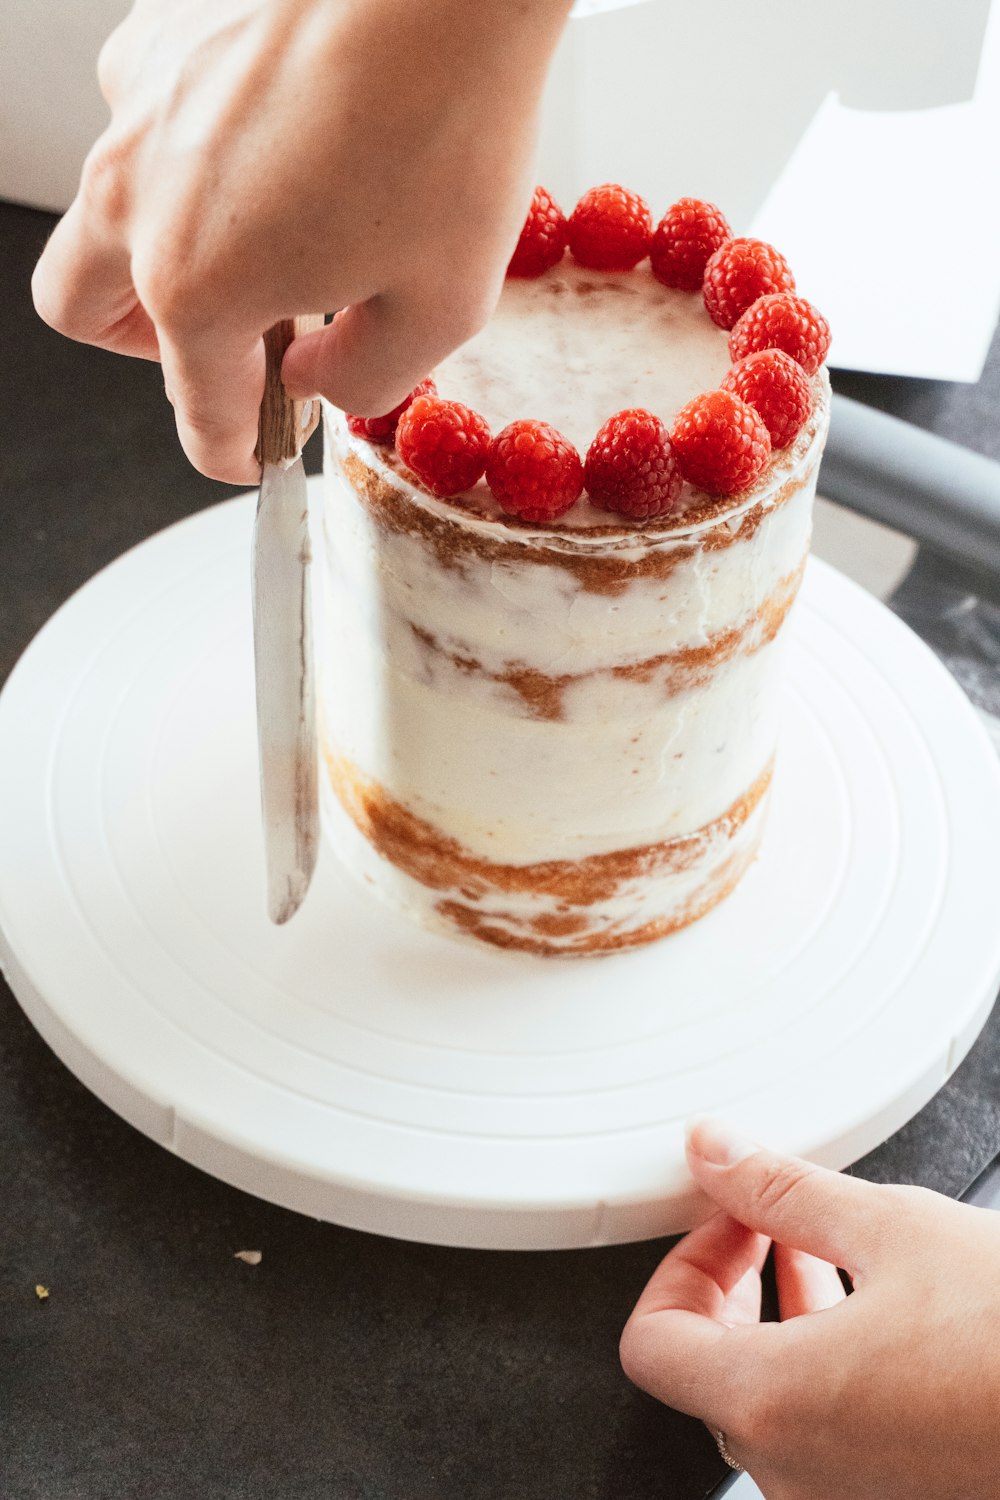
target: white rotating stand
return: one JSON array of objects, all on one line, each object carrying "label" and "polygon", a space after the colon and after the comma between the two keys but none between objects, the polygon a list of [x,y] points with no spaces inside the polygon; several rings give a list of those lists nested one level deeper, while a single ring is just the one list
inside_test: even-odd
[{"label": "white rotating stand", "polygon": [[880,604],[815,560],[791,623],[785,722],[763,855],[732,897],[700,923],[654,946],[604,959],[545,961],[430,935],[387,910],[324,850],[306,906],[286,929],[267,922],[255,746],[249,588],[250,497],[220,505],[153,538],[106,569],[63,607],[27,650],[0,698],[0,960],[32,1022],[72,1071],[125,1119],[190,1162],[248,1191],[315,1216],[379,1233],[467,1246],[549,1248],[618,1242],[682,1230],[704,1211],[683,1170],[682,1123],[691,1112],[715,1112],[770,1143],[840,1168],[883,1140],[938,1091],[977,1036],[1000,980],[1000,769],[970,704],[929,651]]}]

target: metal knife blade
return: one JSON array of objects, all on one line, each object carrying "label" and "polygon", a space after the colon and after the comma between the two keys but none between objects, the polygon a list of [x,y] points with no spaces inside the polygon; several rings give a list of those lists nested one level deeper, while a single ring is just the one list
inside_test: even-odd
[{"label": "metal knife blade", "polygon": [[266,334],[267,378],[261,413],[257,455],[263,467],[253,538],[253,622],[260,782],[266,861],[268,914],[274,923],[283,924],[294,915],[307,893],[316,861],[319,838],[318,779],[310,583],[311,558],[306,477],[300,453],[318,420],[318,403],[291,401],[280,382],[281,357],[294,335],[323,324],[322,316],[283,321]]}]

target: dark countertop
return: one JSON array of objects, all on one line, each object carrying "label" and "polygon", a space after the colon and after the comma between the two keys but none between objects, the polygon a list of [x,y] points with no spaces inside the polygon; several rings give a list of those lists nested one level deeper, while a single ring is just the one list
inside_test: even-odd
[{"label": "dark countertop", "polygon": [[[663,1408],[629,1387],[616,1362],[618,1332],[665,1243],[569,1252],[493,1253],[412,1245],[312,1222],[220,1184],[145,1139],[93,1098],[50,1053],[0,984],[0,1173],[4,1199],[0,1236],[0,1494],[8,1500],[260,1500],[645,1500],[703,1500],[726,1474],[704,1427]],[[99,568],[147,535],[234,492],[195,475],[180,455],[157,368],[68,343],[45,329],[31,312],[27,279],[53,218],[0,204],[2,375],[0,681],[50,613]],[[955,1077],[917,1118],[854,1170],[882,1180],[914,1180],[958,1196],[1000,1148],[1000,1024],[996,1015]],[[978,388],[842,376],[837,387],[998,456],[999,342]],[[973,648],[955,613],[928,608],[928,597],[968,599],[972,582],[924,556],[900,593],[900,608],[946,656]],[[256,1268],[232,1258],[242,1248],[264,1252]]]}]

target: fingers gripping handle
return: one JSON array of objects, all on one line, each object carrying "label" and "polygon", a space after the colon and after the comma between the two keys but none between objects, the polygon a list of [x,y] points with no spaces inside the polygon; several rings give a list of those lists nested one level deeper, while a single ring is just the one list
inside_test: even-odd
[{"label": "fingers gripping handle", "polygon": [[260,463],[282,463],[295,458],[319,423],[319,399],[300,401],[289,397],[281,380],[281,366],[286,349],[295,337],[322,327],[324,322],[323,314],[309,314],[279,321],[264,334],[266,361],[265,388],[260,410],[258,438],[255,454]]}]

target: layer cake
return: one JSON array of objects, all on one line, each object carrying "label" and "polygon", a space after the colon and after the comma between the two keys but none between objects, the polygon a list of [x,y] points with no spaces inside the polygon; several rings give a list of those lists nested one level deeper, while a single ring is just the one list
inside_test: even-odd
[{"label": "layer cake", "polygon": [[[342,412],[326,406],[323,516],[325,617],[319,658],[327,829],[341,857],[388,903],[433,928],[543,955],[599,954],[662,938],[702,916],[731,891],[756,855],[763,829],[778,732],[783,628],[801,581],[809,545],[812,503],[829,412],[829,384],[823,369],[811,378],[812,414],[791,446],[776,452],[754,486],[725,500],[685,484],[673,513],[639,524],[581,500],[555,522],[532,526],[502,514],[483,480],[458,497],[437,499],[407,471],[394,451],[352,433]],[[700,296],[661,285],[644,265],[626,274],[588,270],[567,259],[537,280],[509,279],[489,327],[434,371],[439,394],[482,412],[493,431],[526,414],[552,424],[584,453],[603,420],[624,407],[645,407],[669,420],[694,395],[718,387],[730,366],[727,332],[709,320]]]}]

